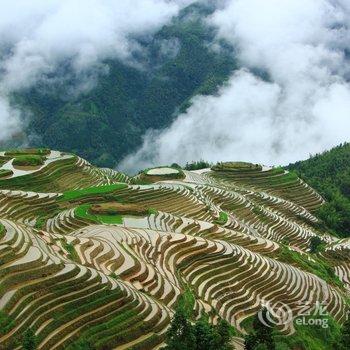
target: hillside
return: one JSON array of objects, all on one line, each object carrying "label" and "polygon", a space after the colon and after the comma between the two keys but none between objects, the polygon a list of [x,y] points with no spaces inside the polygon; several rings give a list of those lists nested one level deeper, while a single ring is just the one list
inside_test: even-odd
[{"label": "hillside", "polygon": [[[214,324],[220,317],[228,321],[241,336],[248,330],[246,321],[268,302],[273,311],[281,302],[292,311],[293,320],[306,310],[311,311],[317,302],[322,303],[332,320],[343,322],[349,306],[347,302],[350,285],[349,242],[318,231],[314,212],[323,205],[323,199],[310,187],[294,175],[279,168],[267,168],[247,163],[221,163],[211,169],[189,171],[166,167],[146,170],[132,178],[111,169],[95,167],[83,159],[72,154],[44,149],[27,150],[13,150],[1,153],[0,188],[0,306],[1,312],[0,349],[21,349],[21,337],[28,327],[35,332],[39,349],[135,349],[155,349],[161,345],[179,296],[185,293],[191,296],[196,317],[206,313]],[[302,332],[304,349],[329,349],[329,344],[319,345],[317,339],[322,333],[306,327]],[[279,324],[279,330],[286,335],[294,333],[293,323]],[[318,235],[322,243],[316,251],[310,252],[311,242]],[[298,339],[300,328],[296,332],[284,339]],[[307,339],[307,332],[315,332],[314,340]]]},{"label": "hillside", "polygon": [[142,137],[149,128],[160,129],[167,127],[175,119],[176,115],[187,108],[191,97],[197,94],[213,94],[237,66],[232,54],[232,48],[223,42],[219,50],[213,50],[210,46],[214,41],[216,30],[205,24],[203,19],[214,10],[208,5],[193,4],[182,10],[178,16],[152,36],[135,38],[142,48],[142,52],[136,52],[133,57],[133,62],[126,62],[116,59],[102,62],[104,68],[101,72],[95,69],[90,73],[95,76],[93,87],[83,92],[80,87],[81,79],[75,79],[69,61],[58,71],[46,78],[47,82],[41,82],[28,89],[23,90],[13,95],[13,103],[21,109],[30,112],[29,123],[25,131],[30,146],[41,146],[73,152],[100,166],[112,167],[125,156],[139,147],[142,141]]},{"label": "hillside", "polygon": [[327,227],[333,230],[342,237],[350,237],[350,143],[344,143],[330,150],[311,157],[307,160],[288,165],[288,169],[296,171],[298,175],[317,190],[328,201],[318,212],[319,218],[323,220]]}]

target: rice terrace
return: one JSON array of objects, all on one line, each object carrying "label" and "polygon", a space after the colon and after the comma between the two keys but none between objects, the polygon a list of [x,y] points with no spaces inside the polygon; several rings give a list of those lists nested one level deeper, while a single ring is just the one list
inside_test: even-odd
[{"label": "rice terrace", "polygon": [[344,322],[349,308],[350,274],[350,240],[333,236],[323,229],[314,213],[325,201],[320,195],[291,171],[242,162],[219,163],[211,167],[193,171],[174,166],[147,169],[132,177],[108,168],[98,168],[76,155],[47,149],[21,149],[1,152],[0,160],[0,349],[23,349],[22,336],[29,328],[35,335],[37,350],[86,349],[88,343],[95,349],[161,349],[165,344],[166,334],[180,298],[186,299],[194,322],[206,314],[211,325],[225,319],[233,331],[232,346],[243,350],[243,338],[251,328],[251,319],[264,307],[289,322],[275,322],[275,326],[286,339],[293,339],[302,326],[293,321],[307,312],[312,313],[316,305],[321,306],[332,326]]}]

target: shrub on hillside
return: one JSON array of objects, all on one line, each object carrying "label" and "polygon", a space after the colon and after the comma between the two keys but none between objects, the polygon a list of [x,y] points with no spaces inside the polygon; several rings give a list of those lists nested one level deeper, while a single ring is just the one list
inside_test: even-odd
[{"label": "shrub on hillside", "polygon": [[344,143],[328,151],[315,155],[304,161],[297,162],[288,166],[288,169],[296,171],[298,175],[321,194],[327,202],[318,210],[316,214],[322,221],[326,230],[332,230],[340,236],[345,237],[350,236],[350,147],[350,143]]},{"label": "shrub on hillside", "polygon": [[260,171],[262,170],[262,166],[258,164],[255,164],[246,162],[242,162],[238,161],[239,162],[219,162],[211,168],[212,170],[217,171]]},{"label": "shrub on hillside", "polygon": [[51,152],[50,149],[44,148],[30,148],[26,149],[15,149],[6,151],[5,154],[7,156],[27,155],[47,155]]},{"label": "shrub on hillside", "polygon": [[193,296],[189,291],[185,291],[179,301],[171,324],[166,334],[166,346],[163,350],[182,350],[186,349],[199,350],[233,350],[233,346],[231,344],[232,337],[235,333],[233,329],[225,320],[221,319],[217,325],[210,324],[206,315],[202,316],[197,322],[191,322],[193,307]]},{"label": "shrub on hillside", "polygon": [[45,158],[39,155],[19,155],[14,158],[13,163],[14,166],[39,166],[44,164],[44,162]]},{"label": "shrub on hillside", "polygon": [[321,251],[323,246],[324,246],[324,242],[322,241],[320,237],[316,236],[314,236],[310,239],[310,243],[309,247],[310,249],[310,253],[317,253]]},{"label": "shrub on hillside", "polygon": [[201,161],[194,161],[190,163],[187,162],[184,168],[186,170],[198,170],[202,169],[209,168],[213,165],[212,164],[203,160],[199,160]]},{"label": "shrub on hillside", "polygon": [[36,345],[36,337],[32,329],[30,328],[28,328],[23,335],[22,346],[23,349],[26,350],[34,350],[37,348]]},{"label": "shrub on hillside", "polygon": [[0,169],[0,178],[9,176],[13,174],[13,171],[8,169]]},{"label": "shrub on hillside", "polygon": [[348,317],[348,318],[345,322],[341,330],[341,332],[339,342],[336,342],[335,348],[338,350],[344,350],[349,349],[350,339],[350,317]]}]

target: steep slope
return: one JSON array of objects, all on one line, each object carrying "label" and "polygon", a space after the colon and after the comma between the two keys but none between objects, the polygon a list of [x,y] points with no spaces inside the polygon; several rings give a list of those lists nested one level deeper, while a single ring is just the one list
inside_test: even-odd
[{"label": "steep slope", "polygon": [[344,143],[328,151],[311,157],[307,160],[298,162],[289,165],[288,168],[297,172],[298,175],[310,184],[326,198],[328,203],[319,210],[318,215],[325,223],[329,228],[334,230],[338,234],[343,237],[350,237],[350,143]]},{"label": "steep slope", "polygon": [[[222,163],[211,169],[195,171],[161,168],[130,178],[112,170],[95,168],[79,157],[48,150],[42,164],[35,167],[13,166],[14,158],[24,151],[2,153],[3,168],[13,172],[0,179],[0,305],[3,323],[0,335],[0,349],[21,349],[21,335],[29,327],[35,331],[39,349],[76,349],[79,344],[93,343],[96,349],[154,349],[161,345],[179,295],[185,292],[193,294],[196,318],[207,312],[212,323],[223,317],[244,334],[244,321],[267,303],[272,307],[284,303],[296,318],[305,308],[311,310],[317,302],[322,303],[331,317],[342,323],[348,310],[347,298],[350,285],[349,242],[318,231],[314,213],[324,202],[321,196],[300,179],[280,169]],[[325,246],[317,255],[309,253],[310,239],[318,235]],[[287,322],[278,326],[287,335],[293,332],[293,323]]]}]

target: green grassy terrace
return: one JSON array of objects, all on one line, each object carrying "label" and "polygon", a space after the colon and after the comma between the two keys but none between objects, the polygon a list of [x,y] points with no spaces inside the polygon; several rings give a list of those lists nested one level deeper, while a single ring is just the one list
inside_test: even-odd
[{"label": "green grassy terrace", "polygon": [[19,155],[14,158],[13,163],[14,166],[39,166],[44,164],[45,158],[40,155],[35,155],[30,154],[26,155]]},{"label": "green grassy terrace", "polygon": [[91,187],[86,188],[77,190],[65,191],[61,197],[60,198],[61,201],[67,201],[76,200],[87,197],[95,195],[105,194],[108,193],[125,188],[128,186],[125,184],[119,183],[121,184],[115,184],[103,186]]},{"label": "green grassy terrace", "polygon": [[221,211],[219,215],[219,218],[213,222],[216,224],[223,225],[227,223],[228,219],[228,214],[225,212]]},{"label": "green grassy terrace", "polygon": [[122,224],[123,222],[122,216],[117,214],[111,215],[99,215],[93,214],[89,211],[92,205],[88,204],[83,204],[75,209],[75,213],[76,217],[83,219],[86,219],[97,223],[106,224]]}]

